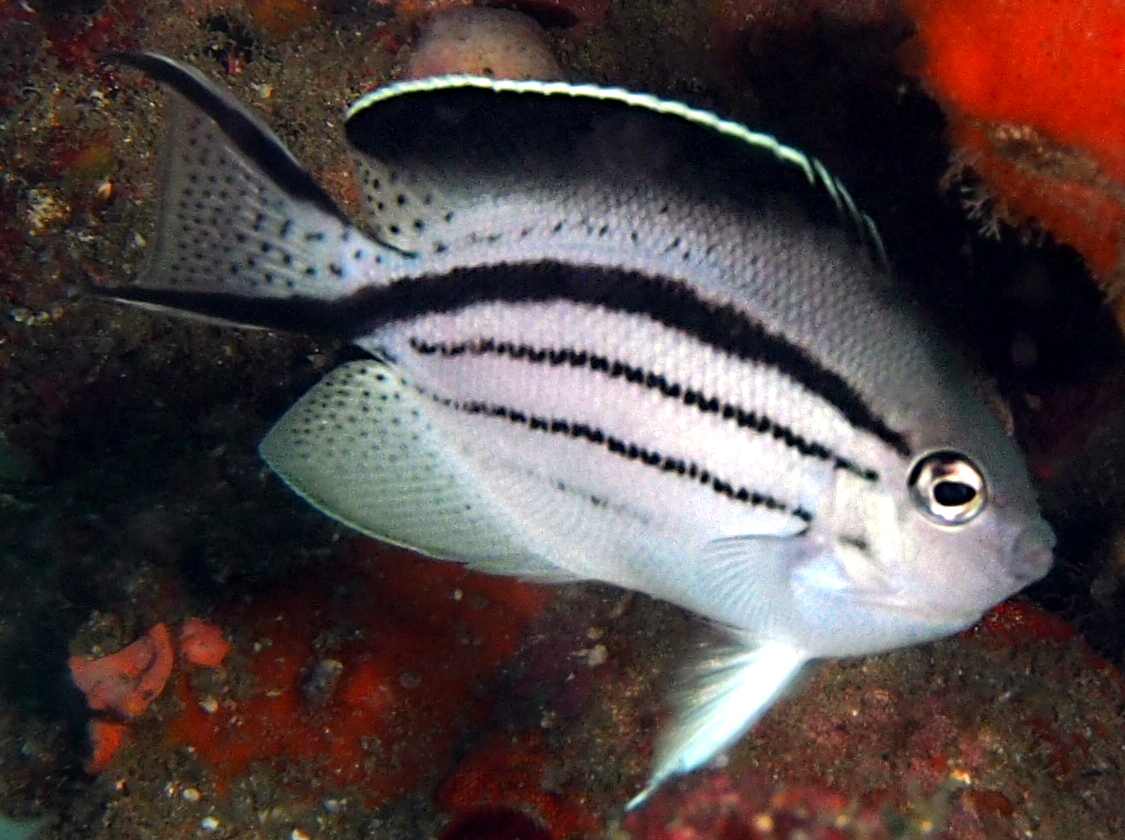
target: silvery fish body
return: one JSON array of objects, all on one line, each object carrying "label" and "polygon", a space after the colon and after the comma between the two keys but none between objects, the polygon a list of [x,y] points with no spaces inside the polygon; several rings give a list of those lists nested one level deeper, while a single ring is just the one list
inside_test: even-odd
[{"label": "silvery fish body", "polygon": [[225,90],[190,68],[153,54],[122,57],[177,92],[158,236],[150,268],[133,284],[108,291],[118,299],[239,324],[304,330],[354,341],[374,357],[337,368],[286,414],[261,444],[262,456],[294,490],[330,515],[369,535],[486,570],[544,580],[601,580],[667,600],[728,626],[733,644],[702,663],[657,754],[651,781],[633,805],[669,776],[699,766],[741,735],[812,659],[875,653],[952,634],[1049,569],[1054,536],[1039,515],[1025,466],[985,403],[890,285],[874,227],[822,165],[772,138],[679,103],[588,85],[448,77],[393,84],[361,98],[348,112],[347,133],[367,211],[367,233],[352,225],[264,124]]}]

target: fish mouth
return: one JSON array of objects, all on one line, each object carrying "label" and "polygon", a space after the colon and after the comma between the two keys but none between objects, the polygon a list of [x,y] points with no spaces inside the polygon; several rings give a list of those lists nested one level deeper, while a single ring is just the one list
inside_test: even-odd
[{"label": "fish mouth", "polygon": [[1043,578],[1049,571],[1053,563],[1053,549],[1056,543],[1056,538],[1053,530],[1047,522],[1040,518],[1027,525],[1017,536],[1012,545],[1007,571],[1021,588]]},{"label": "fish mouth", "polygon": [[1053,563],[1053,549],[1057,539],[1051,526],[1041,518],[1036,518],[1022,528],[1012,542],[1008,555],[999,561],[1001,571],[986,575],[979,593],[960,609],[951,604],[918,602],[914,591],[903,593],[896,592],[875,596],[868,601],[871,606],[924,624],[948,628],[948,633],[955,633],[976,623],[987,610],[1029,585],[1043,578],[1049,571]]}]

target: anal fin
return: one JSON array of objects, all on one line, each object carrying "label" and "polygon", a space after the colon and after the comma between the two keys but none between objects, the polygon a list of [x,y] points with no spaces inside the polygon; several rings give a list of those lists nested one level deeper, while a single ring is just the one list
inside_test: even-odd
[{"label": "anal fin", "polygon": [[573,577],[528,550],[514,520],[491,498],[470,463],[432,422],[433,401],[418,391],[395,366],[374,360],[352,362],[335,369],[297,402],[269,432],[259,447],[264,460],[292,489],[321,511],[365,534],[439,558],[464,561],[483,571],[556,581]]},{"label": "anal fin", "polygon": [[717,650],[697,666],[679,698],[673,723],[662,735],[650,777],[646,785],[625,807],[629,811],[641,804],[667,780],[673,776],[691,771],[703,765],[745,733],[783,693],[809,659],[805,653],[787,644],[773,641],[757,644],[746,644]]}]

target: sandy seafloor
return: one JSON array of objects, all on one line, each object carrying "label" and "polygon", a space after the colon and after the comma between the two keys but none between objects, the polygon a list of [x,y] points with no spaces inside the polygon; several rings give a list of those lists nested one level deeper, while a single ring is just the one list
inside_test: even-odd
[{"label": "sandy seafloor", "polygon": [[[383,625],[377,639],[364,617],[392,611],[379,595],[413,603],[414,593],[361,586],[386,559],[302,504],[262,467],[254,448],[267,427],[347,350],[295,336],[242,332],[164,318],[83,297],[83,284],[125,281],[139,269],[154,223],[156,150],[164,130],[161,93],[134,72],[101,67],[95,58],[103,49],[150,48],[194,63],[254,104],[305,165],[351,213],[357,210],[341,128],[346,104],[401,71],[421,16],[442,3],[341,0],[309,13],[301,3],[148,0],[0,3],[0,695],[0,812],[49,816],[40,838],[381,838],[521,836],[511,814],[527,814],[543,834],[663,836],[664,816],[618,825],[619,807],[642,783],[671,675],[712,632],[678,610],[601,586],[568,586],[501,597],[481,583],[413,565],[432,613]],[[707,800],[706,778],[763,792],[801,786],[827,811],[842,811],[831,792],[882,816],[882,836],[842,821],[839,836],[1125,838],[1125,702],[1121,530],[1125,480],[1122,342],[1076,258],[1034,232],[999,232],[967,212],[976,194],[971,181],[939,187],[947,166],[940,111],[897,66],[910,27],[879,3],[823,4],[820,15],[752,15],[770,3],[631,0],[606,5],[560,2],[524,3],[550,25],[555,48],[569,76],[680,97],[774,132],[829,162],[880,225],[903,285],[1006,399],[1060,538],[1058,569],[1028,595],[1034,605],[1007,610],[977,633],[888,656],[827,665],[732,751],[725,769],[672,784],[659,805],[674,816],[679,796]],[[177,667],[169,686],[137,722],[104,773],[86,773],[88,709],[67,676],[67,657],[117,651],[161,621],[174,628],[191,615],[219,625],[234,648],[220,669]],[[347,700],[355,721],[385,713],[332,693],[388,662],[385,719],[363,742],[362,773],[334,765],[339,745],[300,751]],[[245,761],[221,737],[202,748],[201,703],[233,725],[255,713],[263,732],[293,731]],[[261,651],[293,643],[295,723],[264,700]],[[458,643],[486,653],[450,656]],[[425,629],[448,618],[445,635]]]}]

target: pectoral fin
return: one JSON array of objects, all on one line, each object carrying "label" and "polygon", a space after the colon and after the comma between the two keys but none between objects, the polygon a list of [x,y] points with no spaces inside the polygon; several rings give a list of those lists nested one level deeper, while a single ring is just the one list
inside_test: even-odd
[{"label": "pectoral fin", "polygon": [[781,695],[809,660],[805,653],[787,644],[768,641],[755,645],[750,644],[718,650],[697,666],[690,682],[679,698],[674,721],[661,738],[651,775],[644,789],[627,804],[626,811],[641,805],[667,778],[699,768],[738,739]]}]

